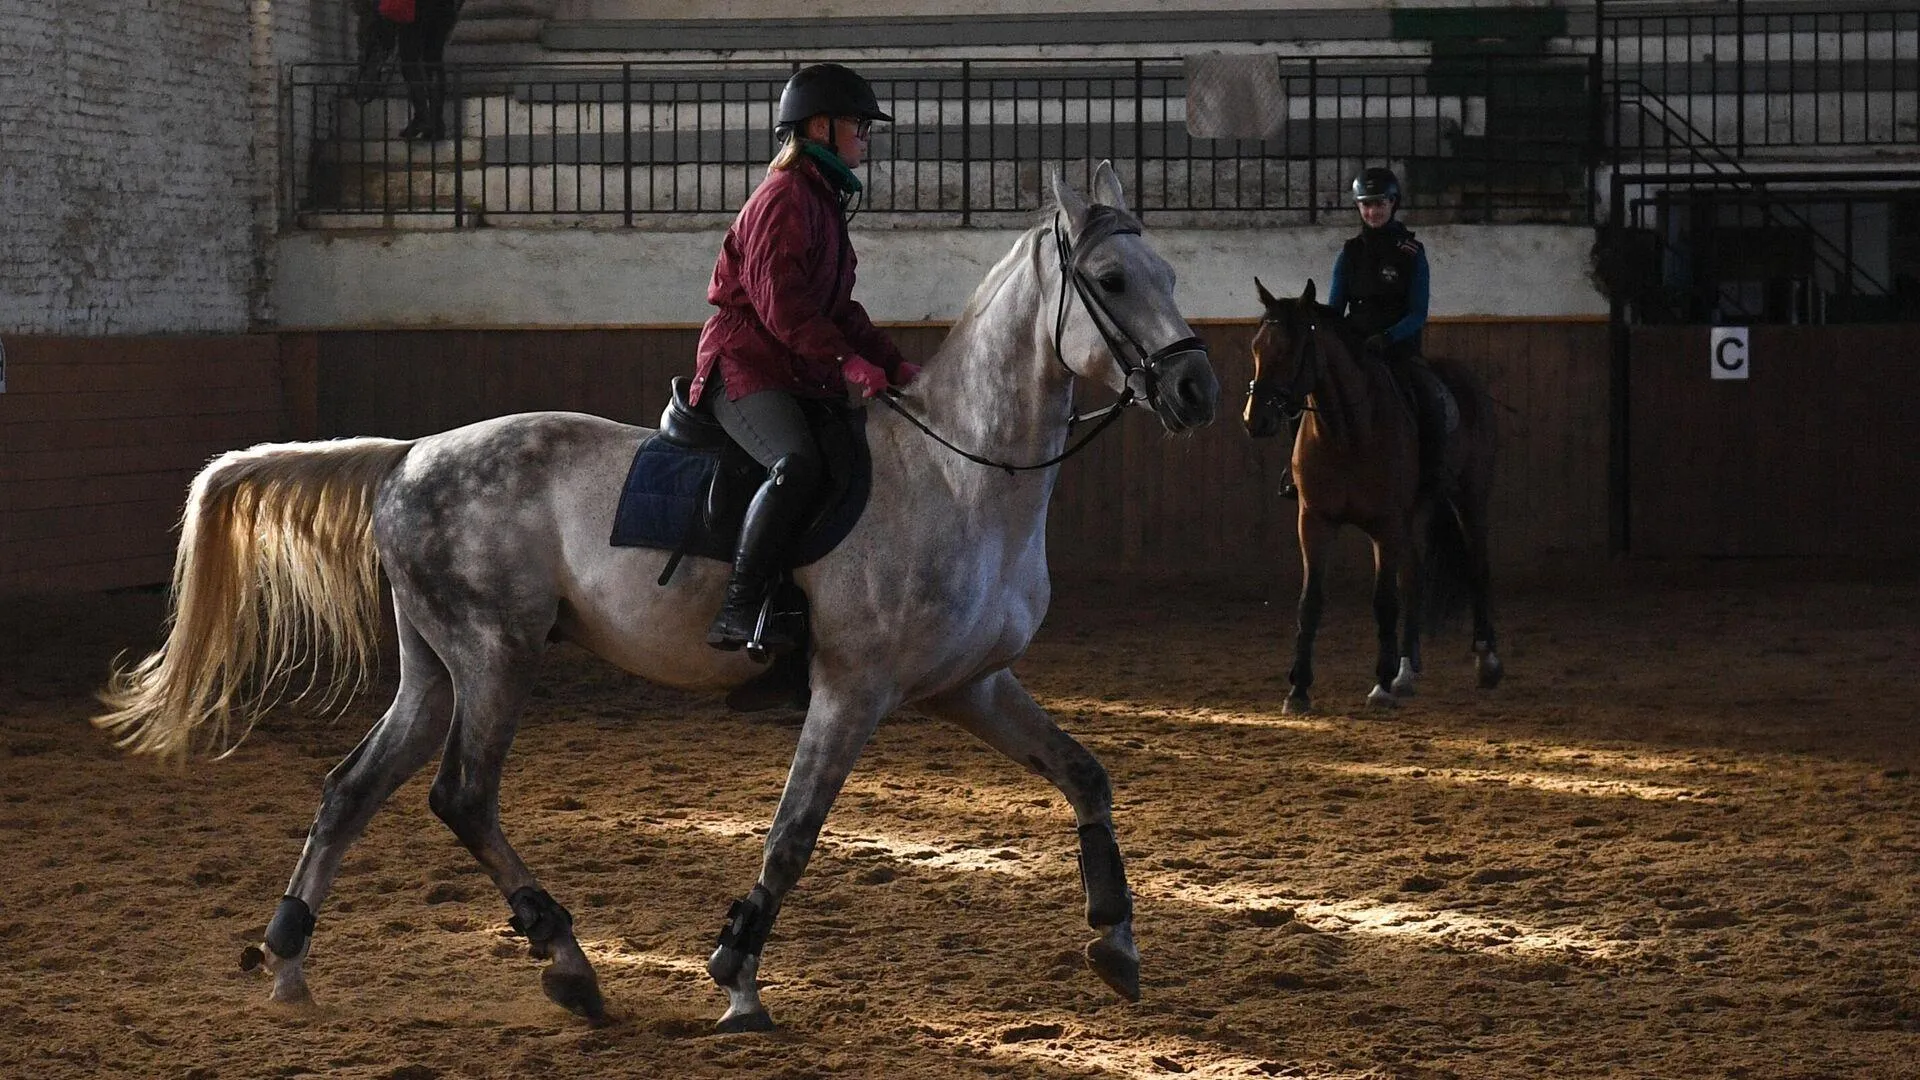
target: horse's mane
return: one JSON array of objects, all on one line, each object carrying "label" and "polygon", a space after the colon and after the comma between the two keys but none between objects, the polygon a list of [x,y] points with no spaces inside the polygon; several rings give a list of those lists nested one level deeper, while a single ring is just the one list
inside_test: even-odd
[{"label": "horse's mane", "polygon": [[1346,347],[1351,358],[1358,362],[1364,360],[1364,336],[1348,317],[1317,301],[1305,301],[1297,297],[1276,298],[1276,304],[1292,310],[1304,304],[1310,307],[1320,326],[1334,330]]},{"label": "horse's mane", "polygon": [[1036,250],[1035,243],[1038,234],[1049,222],[1043,222],[1031,226],[987,272],[956,319],[950,337],[956,336],[957,332],[989,308],[1001,293],[1016,277],[1021,264],[1032,259]]}]

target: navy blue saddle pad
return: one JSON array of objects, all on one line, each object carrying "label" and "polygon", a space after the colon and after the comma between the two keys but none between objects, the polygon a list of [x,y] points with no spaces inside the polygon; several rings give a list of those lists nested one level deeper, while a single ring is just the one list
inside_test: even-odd
[{"label": "navy blue saddle pad", "polygon": [[[640,443],[622,490],[610,538],[610,545],[656,548],[731,562],[745,505],[764,479],[766,471],[736,447],[690,447],[657,432]],[[788,554],[788,567],[804,566],[824,556],[850,533],[867,504],[871,486],[871,465],[864,430],[865,410],[836,409],[816,416],[813,431],[821,445],[828,475],[819,506]],[[716,497],[709,497],[717,479],[722,487]]]}]

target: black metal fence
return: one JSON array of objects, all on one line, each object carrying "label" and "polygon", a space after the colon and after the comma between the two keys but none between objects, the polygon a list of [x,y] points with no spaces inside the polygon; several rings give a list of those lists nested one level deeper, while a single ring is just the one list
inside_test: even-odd
[{"label": "black metal fence", "polygon": [[[1188,116],[1188,67],[1184,59],[924,62],[909,66],[863,65],[896,121],[877,128],[864,174],[865,212],[970,225],[1032,215],[1051,167],[1084,185],[1100,160],[1114,161],[1136,210],[1214,223],[1305,222],[1348,211],[1347,182],[1364,165],[1391,164],[1405,176],[1409,215],[1448,220],[1587,220],[1588,134],[1565,121],[1591,100],[1587,57],[1491,55],[1450,59],[1363,57],[1273,58],[1278,95],[1262,137],[1204,137]],[[342,223],[420,215],[460,224],[514,216],[633,225],[670,215],[679,221],[732,214],[759,180],[775,151],[772,115],[791,64],[638,63],[448,66],[450,138],[431,142],[398,139],[408,109],[402,87],[388,85],[364,103],[355,99],[351,65],[297,65],[287,79],[288,203],[298,224]]]},{"label": "black metal fence", "polygon": [[1614,215],[1599,247],[1599,273],[1628,321],[1643,323],[1831,323],[1920,319],[1920,168],[1886,170],[1800,170],[1734,177],[1695,173],[1619,172],[1610,181]]},{"label": "black metal fence", "polygon": [[1603,2],[1598,9],[1598,58],[1604,71],[1605,115],[1611,120],[1602,139],[1615,160],[1643,166],[1683,164],[1703,153],[1725,158],[1831,149],[1913,148],[1920,143],[1920,7],[1887,5],[1846,10],[1784,10],[1744,0],[1678,8],[1672,4]]},{"label": "black metal fence", "polygon": [[[1605,222],[1607,186],[1598,170],[1714,174],[1713,189],[1736,191],[1751,168],[1781,161],[1920,150],[1920,4],[1857,0],[1845,11],[1808,3],[1599,1],[1590,52],[1574,42],[1455,43],[1427,54],[1272,58],[1270,121],[1257,133],[1225,138],[1189,115],[1193,70],[1189,59],[965,60],[862,64],[897,121],[877,129],[864,173],[867,214],[944,224],[998,224],[1027,217],[1043,200],[1044,177],[1055,167],[1083,185],[1100,159],[1113,160],[1137,209],[1199,224],[1291,224],[1347,213],[1346,181],[1364,165],[1390,164],[1406,179],[1405,209],[1414,220]],[[626,224],[725,220],[747,197],[773,154],[773,108],[793,63],[661,62],[449,66],[451,139],[402,141],[407,97],[395,80],[358,102],[351,65],[296,65],[285,84],[288,206],[295,223],[431,222],[465,225],[492,218]]]}]

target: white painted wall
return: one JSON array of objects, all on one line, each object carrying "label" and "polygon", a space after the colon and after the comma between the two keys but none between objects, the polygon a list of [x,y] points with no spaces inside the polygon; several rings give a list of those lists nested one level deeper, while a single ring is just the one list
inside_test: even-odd
[{"label": "white painted wall", "polygon": [[1201,4],[1190,0],[930,0],[652,0],[557,0],[552,15],[562,19],[763,19],[986,15],[1059,15],[1075,13],[1171,13],[1197,11],[1315,11],[1411,8],[1511,7],[1556,7],[1555,0],[1206,0]]},{"label": "white painted wall", "polygon": [[339,0],[173,0],[167,4],[82,0],[0,3],[0,332],[110,334],[240,331],[264,313],[263,255],[276,213],[278,63],[311,56],[345,27],[345,4]]},{"label": "white painted wall", "polygon": [[[487,229],[456,232],[294,234],[276,245],[274,301],[281,326],[303,328],[632,326],[700,324],[710,312],[704,295],[723,233],[604,230]],[[1417,229],[1430,254],[1434,316],[1604,316],[1607,306],[1586,275],[1592,229],[1568,226],[1436,226]],[[1149,237],[1180,274],[1179,299],[1189,318],[1251,318],[1260,314],[1252,280],[1256,274],[1277,294],[1296,294],[1310,276],[1324,289],[1335,252],[1352,228],[1320,227],[1260,230],[1149,229]],[[1014,242],[1017,233],[998,230],[857,230],[860,282],[855,295],[880,322],[947,321],[957,316],[975,285]]]}]

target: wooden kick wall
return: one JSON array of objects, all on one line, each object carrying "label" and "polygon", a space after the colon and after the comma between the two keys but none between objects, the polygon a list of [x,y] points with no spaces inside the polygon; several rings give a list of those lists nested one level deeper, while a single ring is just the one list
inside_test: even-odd
[{"label": "wooden kick wall", "polygon": [[[1146,414],[1128,416],[1065,466],[1051,516],[1049,539],[1054,565],[1066,572],[1296,576],[1294,505],[1274,497],[1285,447],[1248,438],[1238,419],[1250,370],[1251,324],[1203,325],[1223,386],[1219,423],[1191,437],[1171,438]],[[318,423],[322,434],[422,435],[501,413],[530,409],[574,409],[652,425],[672,375],[691,371],[697,330],[332,331],[312,337],[319,365]],[[1428,352],[1459,358],[1483,373],[1502,408],[1502,469],[1496,495],[1494,537],[1496,567],[1506,572],[1553,572],[1606,556],[1607,327],[1589,322],[1436,323],[1428,332]],[[911,357],[929,356],[945,334],[945,327],[893,327],[890,332]],[[1346,564],[1363,563],[1367,555],[1356,539],[1354,554],[1340,556]]]},{"label": "wooden kick wall", "polygon": [[170,575],[176,523],[189,480],[209,458],[227,449],[311,432],[312,356],[287,349],[272,335],[128,338],[4,337],[5,392],[0,394],[0,591],[93,590],[164,582]]},{"label": "wooden kick wall", "polygon": [[[269,440],[367,434],[413,437],[514,411],[572,408],[651,426],[664,402],[669,377],[692,370],[694,329],[370,331],[190,338],[6,338],[7,386],[0,398],[0,592],[110,588],[160,583],[168,577],[179,510],[194,471],[222,451]],[[1221,420],[1195,436],[1169,438],[1147,414],[1129,415],[1064,468],[1050,523],[1050,551],[1060,573],[1296,577],[1294,506],[1274,497],[1285,447],[1248,438],[1238,419],[1250,373],[1248,324],[1203,325],[1223,387]],[[1438,323],[1429,330],[1428,352],[1460,358],[1484,374],[1501,406],[1502,458],[1494,511],[1494,558],[1499,573],[1570,572],[1606,555],[1607,327],[1583,322]],[[943,326],[892,328],[908,355],[929,356],[945,334]],[[1364,566],[1365,548],[1354,538],[1338,556],[1344,569]]]}]

